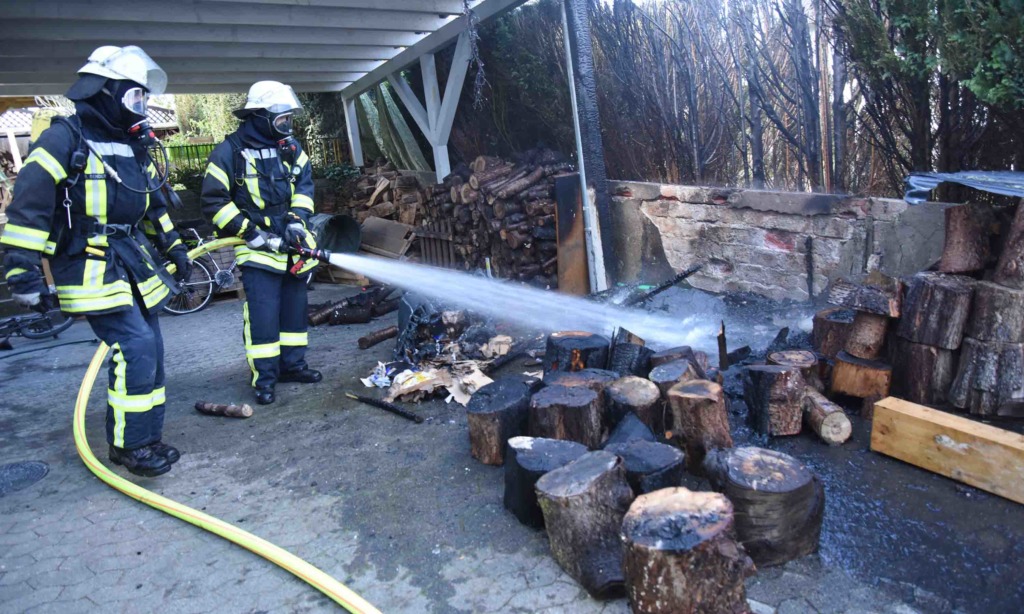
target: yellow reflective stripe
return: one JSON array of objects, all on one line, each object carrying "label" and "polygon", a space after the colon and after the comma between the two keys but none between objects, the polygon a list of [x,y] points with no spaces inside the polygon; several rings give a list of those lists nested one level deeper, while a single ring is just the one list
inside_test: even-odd
[{"label": "yellow reflective stripe", "polygon": [[300,167],[304,167],[309,161],[309,157],[303,150],[300,154],[295,163]]},{"label": "yellow reflective stripe", "polygon": [[56,242],[48,240],[43,251],[44,254],[49,256],[54,254],[56,250]]},{"label": "yellow reflective stripe", "polygon": [[58,288],[58,296],[60,297],[61,311],[68,313],[83,313],[105,311],[123,307],[129,307],[134,303],[130,293],[124,293],[108,297],[92,297],[64,298]]},{"label": "yellow reflective stripe", "polygon": [[252,263],[259,264],[278,270],[286,270],[288,257],[287,255],[259,250],[252,250],[244,246],[237,246],[235,249],[236,260],[238,264]]},{"label": "yellow reflective stripe", "polygon": [[32,163],[36,163],[43,167],[51,176],[54,180],[55,184],[60,182],[67,177],[67,173],[59,162],[49,153],[41,147],[35,147],[26,159],[24,165]]},{"label": "yellow reflective stripe", "polygon": [[226,172],[211,162],[208,165],[206,171],[206,176],[211,176],[218,180],[224,187],[230,191],[230,185],[228,176]]},{"label": "yellow reflective stripe", "polygon": [[314,207],[313,203],[313,199],[308,196],[301,194],[293,194],[291,198],[291,207],[298,207],[308,209],[312,211]]},{"label": "yellow reflective stripe", "polygon": [[308,332],[295,333],[289,332],[280,332],[280,346],[304,346],[308,345]]},{"label": "yellow reflective stripe", "polygon": [[69,286],[57,286],[57,290],[62,293],[61,300],[65,296],[72,298],[102,298],[123,292],[130,293],[131,289],[127,281],[121,279],[117,279],[111,283],[100,286],[95,286],[91,287],[83,285]]},{"label": "yellow reflective stripe", "polygon": [[111,358],[115,364],[114,373],[114,389],[121,393],[126,393],[126,371],[127,363],[120,348],[119,343],[115,343],[113,347],[114,352]]},{"label": "yellow reflective stripe", "polygon": [[148,235],[156,235],[156,228],[152,222],[148,220],[142,220],[141,224],[143,232]]},{"label": "yellow reflective stripe", "polygon": [[232,202],[228,202],[214,215],[213,220],[214,224],[219,228],[223,228],[235,217],[241,214],[241,213],[237,206]]},{"label": "yellow reflective stripe", "polygon": [[251,168],[251,172],[247,170],[245,181],[249,194],[257,208],[261,209],[265,209],[265,203],[261,196],[259,186],[259,179],[258,172],[254,158],[248,157],[247,162]]},{"label": "yellow reflective stripe", "polygon": [[177,246],[182,244],[182,240],[179,238],[174,241],[167,249],[168,251],[173,248]]},{"label": "yellow reflective stripe", "polygon": [[276,342],[263,344],[247,344],[245,349],[247,357],[254,359],[262,359],[278,357],[280,354],[280,343]]},{"label": "yellow reflective stripe", "polygon": [[102,287],[106,268],[106,260],[87,258],[85,262],[83,286],[87,288],[97,288]]},{"label": "yellow reflective stripe", "polygon": [[46,247],[49,236],[49,232],[11,223],[8,223],[4,229],[1,237],[0,235],[0,243],[14,246],[36,251],[43,251]]},{"label": "yellow reflective stripe", "polygon": [[164,212],[159,218],[159,222],[164,233],[169,232],[175,228],[168,214]]},{"label": "yellow reflective stripe", "polygon": [[157,170],[154,164],[150,163],[147,169],[150,177],[152,178],[156,178],[157,176]]},{"label": "yellow reflective stripe", "polygon": [[108,388],[108,401],[114,409],[118,409],[128,412],[142,412],[147,411],[153,407],[154,392],[145,393],[133,395],[125,393]]},{"label": "yellow reflective stripe", "polygon": [[6,278],[9,279],[15,276],[29,272],[27,269],[21,268],[12,268],[6,272]]},{"label": "yellow reflective stripe", "polygon": [[152,402],[153,406],[161,405],[166,403],[166,392],[165,387],[158,387],[160,388],[155,388],[152,394]]},{"label": "yellow reflective stripe", "polygon": [[85,179],[85,207],[86,215],[92,217],[101,223],[107,223],[107,189],[105,173],[101,160],[97,156],[93,155],[88,158],[86,173],[100,178],[96,179]]}]

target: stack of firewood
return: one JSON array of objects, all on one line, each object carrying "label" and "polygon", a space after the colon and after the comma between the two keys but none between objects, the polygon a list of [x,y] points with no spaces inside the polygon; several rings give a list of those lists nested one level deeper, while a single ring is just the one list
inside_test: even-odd
[{"label": "stack of firewood", "polygon": [[[585,332],[560,332],[549,335],[543,355],[544,380],[520,376],[500,378],[474,393],[467,410],[471,454],[482,463],[505,466],[504,506],[523,524],[546,529],[553,557],[590,595],[601,598],[626,590],[634,611],[680,612],[745,610],[744,579],[758,566],[777,565],[817,550],[824,508],[824,489],[813,473],[799,461],[780,452],[751,447],[734,447],[728,419],[727,398],[704,354],[685,346],[653,353],[641,338],[622,329],[613,339]],[[717,493],[681,489],[685,472],[708,479]],[[791,382],[803,379],[803,355],[779,357],[798,366],[773,366],[766,369],[793,374]],[[764,409],[768,408],[775,396],[765,393]]]},{"label": "stack of firewood", "polygon": [[480,156],[469,166],[461,165],[433,189],[424,225],[453,219],[453,240],[456,254],[466,270],[484,268],[489,258],[491,271],[495,276],[525,281],[543,287],[555,287],[557,283],[557,248],[555,222],[554,178],[572,169],[561,154],[548,150],[540,149],[527,152],[513,162],[490,156]]},{"label": "stack of firewood", "polygon": [[422,218],[424,205],[427,199],[418,179],[413,175],[402,175],[393,164],[382,159],[361,169],[363,176],[359,179],[344,211],[338,211],[354,217],[360,224],[370,217],[388,219],[411,225],[417,225]]}]

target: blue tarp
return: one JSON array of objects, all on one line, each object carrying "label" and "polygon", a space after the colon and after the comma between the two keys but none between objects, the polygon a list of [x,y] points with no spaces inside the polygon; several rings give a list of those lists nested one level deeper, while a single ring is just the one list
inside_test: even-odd
[{"label": "blue tarp", "polygon": [[905,200],[912,205],[922,204],[928,200],[929,193],[940,184],[946,182],[956,183],[980,190],[996,194],[1024,198],[1024,173],[1007,171],[967,171],[954,173],[912,173],[905,181],[906,185]]}]

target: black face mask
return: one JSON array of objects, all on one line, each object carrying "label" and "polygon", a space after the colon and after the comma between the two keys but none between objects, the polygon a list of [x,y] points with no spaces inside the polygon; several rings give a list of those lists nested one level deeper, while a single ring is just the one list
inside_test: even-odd
[{"label": "black face mask", "polygon": [[127,91],[141,86],[131,81],[123,80],[108,80],[103,89],[88,100],[92,106],[112,125],[122,130],[127,131],[133,126],[145,120],[146,116],[137,114],[127,109],[122,103],[122,99]]}]

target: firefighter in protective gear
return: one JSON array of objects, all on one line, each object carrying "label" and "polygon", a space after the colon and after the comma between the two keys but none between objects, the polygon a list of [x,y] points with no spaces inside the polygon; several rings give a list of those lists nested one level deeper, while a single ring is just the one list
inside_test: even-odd
[{"label": "firefighter in protective gear", "polygon": [[18,304],[42,310],[52,298],[40,272],[41,257],[48,257],[62,311],[86,316],[95,334],[114,350],[110,361],[106,429],[111,461],[140,476],[165,474],[180,457],[177,450],[161,441],[165,399],[162,339],[156,313],[179,286],[161,265],[163,255],[177,265],[179,278],[188,274],[188,256],[166,212],[167,200],[159,188],[161,180],[148,152],[154,138],[145,124],[148,95],[163,93],[167,75],[138,46],[96,48],[66,96],[75,102],[76,115],[57,119],[38,137],[17,179],[13,200],[7,210],[9,221],[0,239],[5,248],[6,279]]},{"label": "firefighter in protective gear", "polygon": [[288,252],[288,247],[298,245],[312,248],[316,246],[306,226],[313,211],[313,185],[310,161],[293,136],[292,120],[302,108],[291,87],[278,82],[261,80],[250,88],[245,107],[234,112],[243,124],[211,153],[202,187],[201,201],[204,214],[216,227],[220,236],[240,236],[246,243],[235,248],[236,259],[240,266],[246,301],[243,307],[245,353],[251,371],[257,404],[273,403],[276,382],[316,383],[322,379],[320,372],[309,368],[305,360],[307,341],[307,280],[317,262],[307,262]]}]

